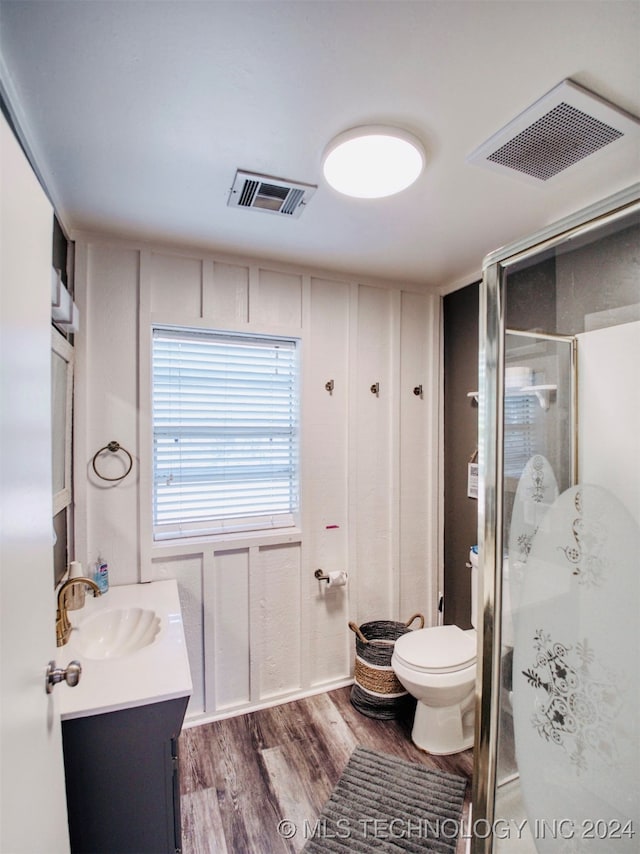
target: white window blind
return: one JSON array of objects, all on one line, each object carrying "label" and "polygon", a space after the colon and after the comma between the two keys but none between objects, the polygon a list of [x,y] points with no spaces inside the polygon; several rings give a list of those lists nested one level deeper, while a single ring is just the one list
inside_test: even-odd
[{"label": "white window blind", "polygon": [[504,476],[518,479],[521,475],[527,462],[535,452],[536,441],[535,426],[536,400],[533,395],[521,393],[506,394],[504,401]]},{"label": "white window blind", "polygon": [[193,330],[159,328],[153,329],[153,515],[155,540],[233,531],[244,531],[294,525],[299,505],[298,470],[299,443],[298,360],[296,340]]}]

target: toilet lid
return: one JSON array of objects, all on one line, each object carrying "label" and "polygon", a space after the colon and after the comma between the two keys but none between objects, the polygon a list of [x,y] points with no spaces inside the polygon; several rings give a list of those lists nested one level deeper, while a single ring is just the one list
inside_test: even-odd
[{"label": "toilet lid", "polygon": [[403,634],[395,643],[394,653],[401,662],[410,667],[430,672],[454,672],[470,666],[476,661],[476,635],[462,630],[454,624],[416,630]]}]

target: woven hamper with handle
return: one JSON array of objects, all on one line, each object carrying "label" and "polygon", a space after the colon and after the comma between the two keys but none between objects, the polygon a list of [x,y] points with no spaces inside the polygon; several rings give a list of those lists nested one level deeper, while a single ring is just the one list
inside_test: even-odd
[{"label": "woven hamper with handle", "polygon": [[410,625],[416,620],[420,620],[420,628],[424,628],[424,616],[416,613],[406,623],[380,620],[368,622],[360,626],[350,621],[349,626],[356,636],[356,648],[354,682],[351,692],[351,703],[360,712],[369,717],[391,720],[415,705],[415,701],[398,680],[391,666],[391,662],[395,641],[401,636],[411,630]]}]

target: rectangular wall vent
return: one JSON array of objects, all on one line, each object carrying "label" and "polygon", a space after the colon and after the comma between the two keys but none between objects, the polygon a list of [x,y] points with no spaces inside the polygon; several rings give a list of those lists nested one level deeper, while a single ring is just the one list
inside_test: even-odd
[{"label": "rectangular wall vent", "polygon": [[299,217],[318,185],[305,184],[267,176],[250,173],[238,169],[228,199],[228,206],[248,208],[290,217]]},{"label": "rectangular wall vent", "polygon": [[565,80],[540,99],[469,155],[466,161],[512,175],[516,174],[535,183],[545,182],[603,148],[640,136],[640,121],[570,80]]}]

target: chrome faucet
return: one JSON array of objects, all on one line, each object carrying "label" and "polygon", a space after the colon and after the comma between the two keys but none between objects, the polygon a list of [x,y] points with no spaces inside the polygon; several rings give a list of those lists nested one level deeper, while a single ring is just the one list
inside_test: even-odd
[{"label": "chrome faucet", "polygon": [[80,576],[69,579],[60,587],[57,600],[56,627],[56,641],[58,647],[65,645],[68,642],[70,633],[72,628],[68,617],[67,608],[64,601],[66,592],[76,584],[82,584],[91,588],[93,592],[94,598],[101,595],[99,587],[92,579]]}]

